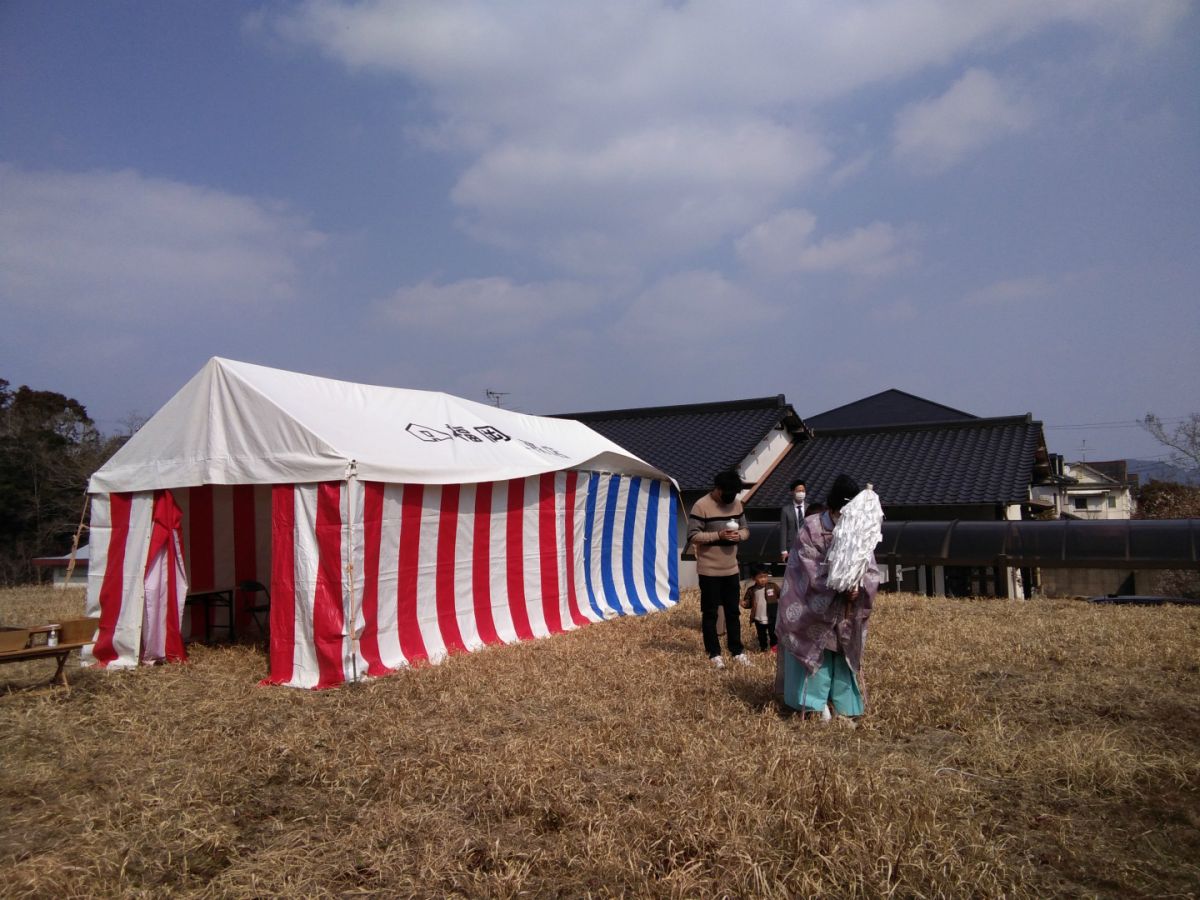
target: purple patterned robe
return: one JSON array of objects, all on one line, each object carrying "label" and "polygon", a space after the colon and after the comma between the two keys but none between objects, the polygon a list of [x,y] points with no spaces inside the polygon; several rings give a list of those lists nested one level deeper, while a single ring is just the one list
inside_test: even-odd
[{"label": "purple patterned robe", "polygon": [[[873,558],[870,563],[856,602],[848,609],[846,595],[836,593],[827,586],[827,557],[833,533],[833,524],[828,511],[806,518],[789,554],[784,585],[778,611],[776,630],[781,651],[792,654],[811,674],[818,670],[829,639],[834,635],[853,672],[859,674],[869,618],[879,583],[879,569]],[[778,660],[776,688],[782,692],[783,655]]]}]

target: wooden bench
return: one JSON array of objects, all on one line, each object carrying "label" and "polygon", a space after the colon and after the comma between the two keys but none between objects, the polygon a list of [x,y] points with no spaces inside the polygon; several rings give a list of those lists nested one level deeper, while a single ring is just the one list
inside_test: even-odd
[{"label": "wooden bench", "polygon": [[[65,670],[65,664],[71,652],[92,643],[99,624],[99,618],[65,619],[59,623],[25,628],[0,628],[0,663],[17,662],[45,658],[57,658],[58,666],[52,684],[68,686]],[[48,642],[51,631],[58,631],[58,642],[54,646]]]}]

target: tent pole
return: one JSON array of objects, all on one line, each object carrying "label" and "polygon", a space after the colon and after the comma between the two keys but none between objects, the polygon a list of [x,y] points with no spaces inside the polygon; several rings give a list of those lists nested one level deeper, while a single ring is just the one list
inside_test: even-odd
[{"label": "tent pole", "polygon": [[83,507],[81,513],[79,524],[74,535],[65,578],[65,585],[69,586],[72,577],[76,562],[76,557],[82,532],[87,527],[84,523],[86,518],[90,502],[90,495],[85,490]]},{"label": "tent pole", "polygon": [[357,604],[355,586],[355,532],[356,510],[357,466],[356,460],[351,460],[347,467],[346,479],[348,492],[347,500],[348,522],[348,548],[346,569],[350,598],[350,616],[349,627],[352,673],[352,681],[358,682],[357,662],[359,647],[359,631],[357,627]]}]

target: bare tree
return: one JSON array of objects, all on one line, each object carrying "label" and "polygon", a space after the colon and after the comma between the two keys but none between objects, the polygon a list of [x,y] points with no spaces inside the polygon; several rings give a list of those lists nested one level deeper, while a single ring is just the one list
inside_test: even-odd
[{"label": "bare tree", "polygon": [[1149,412],[1142,421],[1143,426],[1157,441],[1176,452],[1171,462],[1184,468],[1191,469],[1200,468],[1200,413],[1193,413],[1181,421],[1173,431],[1168,431],[1158,416]]}]

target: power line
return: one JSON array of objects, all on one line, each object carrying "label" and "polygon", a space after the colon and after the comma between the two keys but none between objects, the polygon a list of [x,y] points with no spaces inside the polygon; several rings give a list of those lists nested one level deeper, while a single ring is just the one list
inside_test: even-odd
[{"label": "power line", "polygon": [[[1124,421],[1053,425],[1044,425],[1045,430],[1057,430],[1103,428],[1144,428],[1144,423],[1140,420]],[[1189,418],[1184,416],[1160,419],[1159,420],[1164,426],[1181,423]]]}]

